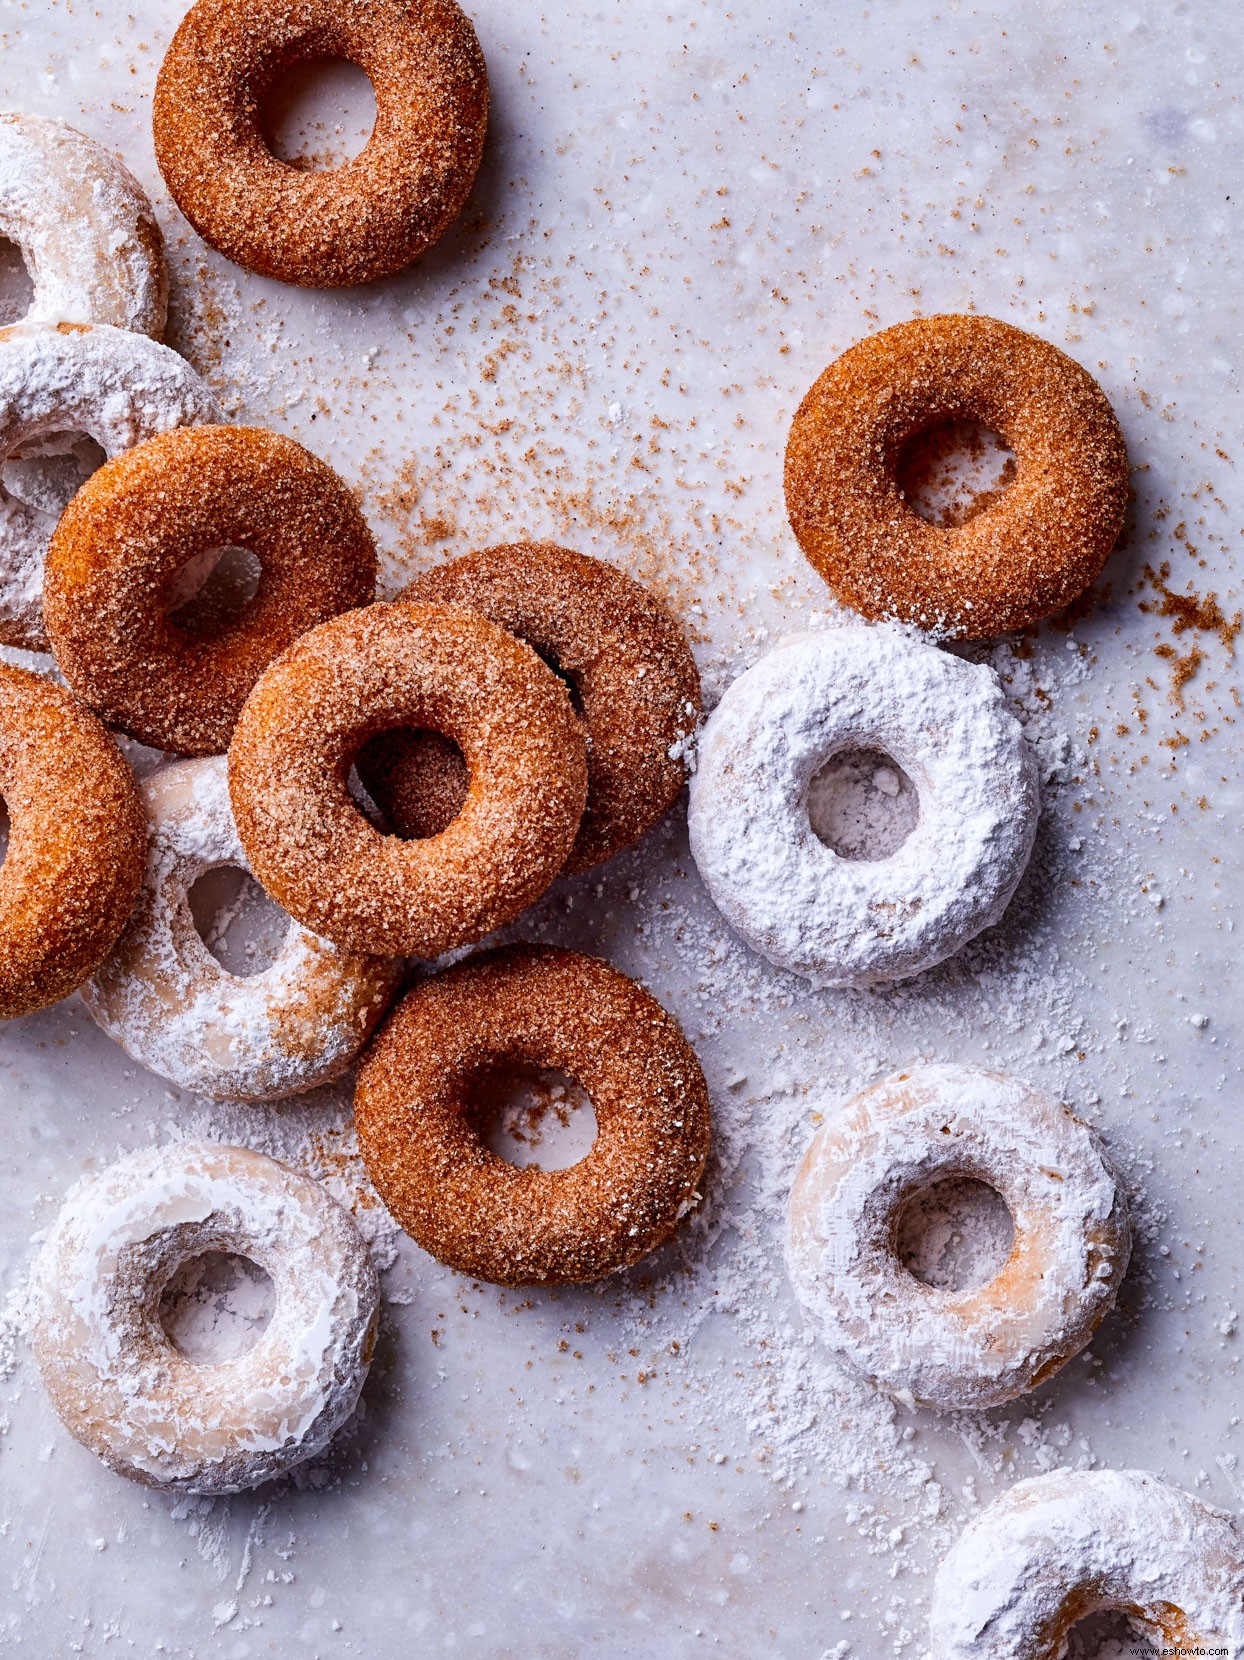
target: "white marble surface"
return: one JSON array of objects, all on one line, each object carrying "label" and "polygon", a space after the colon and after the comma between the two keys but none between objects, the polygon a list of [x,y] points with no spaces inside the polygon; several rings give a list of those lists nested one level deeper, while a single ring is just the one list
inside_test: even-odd
[{"label": "white marble surface", "polygon": [[[1236,1053],[1239,770],[1236,666],[1222,642],[1151,611],[1142,567],[1170,561],[1170,585],[1240,607],[1239,323],[1228,253],[1240,192],[1242,48],[1231,5],[831,6],[492,2],[476,16],[495,92],[489,152],[465,221],[415,270],[364,292],[308,295],[245,276],[201,248],[159,186],[148,127],[153,76],[182,8],[172,0],[0,0],[0,101],[66,117],[119,148],[154,195],[174,260],[174,342],[210,375],[232,413],[292,431],[355,482],[386,549],[385,591],[431,556],[524,532],[558,536],[653,580],[689,621],[711,693],[827,598],[797,552],[780,507],[781,450],[792,409],[822,364],[860,335],[918,312],[974,308],[1037,330],[1093,368],[1121,414],[1136,471],[1133,519],[1091,615],[993,653],[1053,772],[1036,865],[1007,919],[963,959],[896,992],[818,995],[762,970],[714,919],[687,859],[681,816],[602,874],[558,885],[524,930],[595,949],[646,980],[684,1020],[712,1085],[719,1131],[704,1217],[657,1265],[598,1290],[521,1296],[459,1283],[406,1244],[386,1279],[391,1307],[361,1416],[329,1460],[302,1482],[217,1504],[173,1503],[113,1478],[59,1430],[16,1330],[0,1346],[0,1641],[32,1654],[315,1655],[454,1653],[520,1660],[723,1654],[789,1660],[923,1654],[929,1566],[976,1504],[1017,1477],[1061,1461],[1148,1466],[1226,1506],[1244,1505],[1238,1399],[1241,1117]],[[1089,1353],[1030,1402],[974,1420],[847,1409],[800,1333],[780,1264],[781,1195],[820,1109],[867,1080],[919,1057],[985,1059],[1060,1090],[1106,1134],[1136,1194],[1142,1234],[1122,1303]],[[0,1032],[7,1130],[0,1268],[14,1286],[70,1180],[126,1148],[204,1127],[308,1156],[348,1117],[342,1090],[295,1108],[210,1113],[132,1067],[72,1001]],[[1168,655],[1204,652],[1178,710]]]}]

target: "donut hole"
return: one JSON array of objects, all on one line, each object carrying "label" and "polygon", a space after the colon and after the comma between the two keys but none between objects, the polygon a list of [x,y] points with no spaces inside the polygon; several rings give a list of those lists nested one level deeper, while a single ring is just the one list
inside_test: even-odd
[{"label": "donut hole", "polygon": [[949,1176],[918,1189],[903,1200],[894,1220],[894,1249],[899,1261],[913,1277],[933,1290],[965,1292],[987,1283],[997,1275],[1010,1255],[1014,1238],[1014,1218],[1000,1193],[989,1184],[969,1176]]},{"label": "donut hole", "polygon": [[999,499],[1013,483],[1017,470],[1017,457],[1000,433],[977,421],[944,420],[932,424],[910,437],[899,452],[896,470],[897,486],[913,512],[940,529],[960,526]]},{"label": "donut hole", "polygon": [[276,1300],[274,1282],[263,1268],[247,1257],[223,1251],[209,1251],[185,1261],[165,1285],[160,1301],[159,1322],[172,1347],[193,1364],[203,1366],[221,1365],[247,1353],[257,1344],[272,1319]]},{"label": "donut hole", "polygon": [[232,626],[256,594],[262,574],[261,563],[252,550],[229,545],[207,550],[194,556],[183,565],[174,579],[170,599],[169,620],[184,632],[199,637],[216,637]]},{"label": "donut hole", "polygon": [[541,659],[565,686],[576,714],[582,719],[585,713],[582,696],[576,678],[563,668],[555,657],[551,654],[533,647]]},{"label": "donut hole", "polygon": [[1098,1610],[1077,1621],[1068,1631],[1065,1638],[1065,1660],[1123,1660],[1131,1656],[1156,1657],[1159,1652],[1144,1629],[1126,1609]]},{"label": "donut hole", "polygon": [[193,923],[205,947],[226,972],[239,979],[262,973],[272,965],[282,948],[291,922],[288,914],[266,895],[254,878],[238,866],[221,866],[204,873],[189,889],[187,897]]},{"label": "donut hole", "polygon": [[[459,745],[447,735],[428,729],[400,728],[383,732],[362,745],[350,774],[348,788],[363,812],[387,832],[406,840],[423,840],[441,834],[458,816],[466,800],[469,778],[465,757]],[[376,803],[377,795],[392,808],[392,818]]]},{"label": "donut hole", "polygon": [[5,457],[0,469],[0,477],[5,493],[21,502],[50,524],[58,520],[71,499],[81,487],[107,460],[106,452],[94,438],[83,432],[49,432],[27,440]]},{"label": "donut hole", "polygon": [[34,283],[22,249],[9,239],[0,236],[0,326],[6,326],[24,319],[29,311],[34,298]]},{"label": "donut hole", "polygon": [[588,1095],[571,1077],[558,1071],[507,1066],[480,1077],[472,1090],[471,1117],[482,1140],[498,1157],[517,1167],[548,1171],[565,1169],[580,1162],[590,1152],[597,1136],[597,1121]]},{"label": "donut hole", "polygon": [[261,125],[265,141],[276,160],[303,171],[328,171],[343,165],[365,150],[375,126],[377,111],[374,87],[365,72],[345,59],[316,56],[285,67],[271,83],[262,102]]},{"label": "donut hole", "polygon": [[826,761],[812,779],[807,791],[807,812],[812,829],[820,841],[845,860],[876,861],[892,856],[910,836],[919,819],[919,797],[914,783],[897,762],[880,750],[852,748],[841,750]]}]

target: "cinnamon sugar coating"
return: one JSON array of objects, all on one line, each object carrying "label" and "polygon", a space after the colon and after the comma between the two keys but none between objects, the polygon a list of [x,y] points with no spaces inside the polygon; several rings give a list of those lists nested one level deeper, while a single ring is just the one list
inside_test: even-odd
[{"label": "cinnamon sugar coating", "polygon": [[[638,839],[674,801],[688,774],[681,751],[699,716],[701,687],[694,660],[678,625],[645,588],[608,564],[551,543],[514,543],[478,551],[421,574],[397,596],[399,602],[465,604],[524,640],[570,684],[588,737],[588,802],[566,870],[581,871],[605,860]],[[375,740],[359,758],[360,777],[396,829],[405,836],[434,836],[454,817],[467,791],[466,771],[460,757],[434,735],[405,732]]]},{"label": "cinnamon sugar coating", "polygon": [[[630,1265],[668,1238],[695,1201],[710,1142],[710,1105],[700,1065],[677,1023],[647,991],[598,959],[550,947],[518,945],[479,956],[415,987],[392,1014],[360,1070],[354,1106],[360,1146],[372,1180],[394,1217],[425,1250],[460,1272],[501,1284],[560,1284],[595,1279]],[[473,1118],[477,1093],[491,1078],[530,1069],[557,1070],[575,1079],[592,1101],[598,1128],[596,1143],[580,1162],[564,1170],[518,1169],[484,1144]]]},{"label": "cinnamon sugar coating", "polygon": [[102,724],[66,691],[42,677],[14,667],[0,665],[0,793],[10,815],[10,840],[0,871],[0,1017],[8,1018],[33,1012],[69,994],[88,977],[115,944],[134,903],[145,867],[146,823],[129,768]]},{"label": "cinnamon sugar coating", "polygon": [[[185,756],[223,753],[246,697],[265,666],[299,635],[337,613],[366,604],[375,592],[376,552],[370,532],[352,495],[331,468],[287,437],[259,428],[208,426],[172,431],[126,452],[96,472],[72,499],[53,536],[44,583],[44,618],[57,660],[72,688],[109,722],[151,746]],[[261,562],[261,575],[254,597],[218,630],[200,635],[171,617],[180,574],[189,561],[228,545],[248,548]]]},{"label": "cinnamon sugar coating", "polygon": [[[459,214],[481,161],[490,93],[484,59],[473,26],[453,0],[197,0],[176,32],[158,76],[153,109],[156,158],[170,192],[199,235],[233,261],[277,280],[315,287],[354,285],[399,270],[438,239]],[[329,171],[304,171],[277,160],[265,142],[260,115],[267,92],[286,67],[313,58],[344,58],[366,72],[376,93],[375,131],[360,155]]]},{"label": "cinnamon sugar coating", "polygon": [[[895,618],[951,637],[984,638],[1019,629],[1065,607],[1094,580],[1119,537],[1128,495],[1128,462],[1123,436],[1107,397],[1087,371],[1051,344],[987,316],[944,315],[897,325],[855,345],[822,372],[796,412],[786,450],[785,489],[789,520],[805,555],[840,599],[869,618]],[[1017,454],[1017,475],[1011,487],[960,525],[941,528],[923,519],[904,501],[897,479],[906,442],[938,422],[976,421],[996,430]]]},{"label": "cinnamon sugar coating", "polygon": [[[245,706],[230,747],[229,781],[237,827],[255,875],[271,896],[306,926],[346,949],[389,955],[433,956],[476,941],[513,918],[541,894],[565,863],[587,798],[587,768],[583,734],[564,686],[531,648],[480,616],[459,607],[376,605],[335,618],[303,636],[266,670]],[[439,836],[407,842],[374,829],[349,792],[349,769],[360,747],[381,732],[404,726],[440,731],[463,750],[470,780],[463,810]]]}]

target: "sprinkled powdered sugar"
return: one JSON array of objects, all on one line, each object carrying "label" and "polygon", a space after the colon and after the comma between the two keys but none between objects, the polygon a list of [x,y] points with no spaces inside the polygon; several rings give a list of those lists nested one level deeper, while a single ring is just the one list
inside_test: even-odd
[{"label": "sprinkled powdered sugar", "polygon": [[197,931],[188,901],[189,890],[204,872],[226,865],[249,870],[230,807],[224,756],[166,766],[144,780],[140,790],[151,829],[143,888],[131,921],[113,953],[80,991],[95,1020],[135,1059],[181,1087],[214,1097],[244,1100],[274,1099],[310,1089],[335,1077],[348,1066],[379,1019],[402,974],[400,961],[346,953],[291,921],[275,960],[262,972],[242,979],[226,971],[208,950]]},{"label": "sprinkled powdered sugar", "polygon": [[[1087,1343],[1115,1297],[1131,1251],[1125,1199],[1096,1137],[1060,1104],[1018,1080],[964,1065],[920,1066],[888,1078],[842,1105],[825,1103],[826,1122],[807,1151],[792,1188],[787,1267],[812,1327],[854,1367],[909,1404],[915,1399],[943,1408],[999,1405],[1050,1377]],[[898,1226],[905,1203],[947,1176],[969,1176],[990,1185],[1005,1200],[1016,1224],[1012,1250],[987,1282],[937,1291],[920,1282],[898,1255]]]},{"label": "sprinkled powdered sugar", "polygon": [[1059,1651],[1070,1628],[1088,1613],[1111,1609],[1126,1610],[1145,1634],[1165,1644],[1164,1652],[1238,1654],[1244,1644],[1244,1538],[1232,1518],[1147,1473],[1130,1470],[1075,1472],[1063,1470],[1016,1485],[989,1506],[962,1534],[936,1574],[931,1625],[934,1660],[1043,1660]]},{"label": "sprinkled powdered sugar", "polygon": [[[372,1354],[378,1289],[366,1248],[346,1214],[315,1184],[254,1151],[206,1143],[134,1153],[73,1188],[36,1261],[33,1279],[39,1314],[33,1343],[48,1392],[68,1429],[114,1469],[156,1486],[213,1494],[258,1485],[322,1448],[353,1410]],[[170,1279],[185,1262],[215,1251],[241,1253],[269,1273],[277,1292],[271,1321],[255,1348],[232,1362],[197,1368],[172,1349],[159,1324],[158,1303]]]},{"label": "sprinkled powdered sugar", "polygon": [[[1033,842],[1039,803],[1034,759],[990,669],[971,666],[895,628],[847,627],[787,641],[732,685],[705,726],[691,789],[689,820],[692,853],[714,900],[746,940],[772,961],[822,986],[860,985],[909,977],[939,962],[1000,918],[1024,870]],[[909,837],[885,859],[845,859],[821,842],[808,819],[808,791],[814,777],[835,752],[871,747],[893,758],[913,781],[920,799],[917,821]]]},{"label": "sprinkled powdered sugar", "polygon": [[21,247],[35,288],[26,321],[98,323],[162,338],[166,319],[168,286],[161,233],[145,192],[118,157],[64,122],[24,114],[0,113],[0,233]]}]

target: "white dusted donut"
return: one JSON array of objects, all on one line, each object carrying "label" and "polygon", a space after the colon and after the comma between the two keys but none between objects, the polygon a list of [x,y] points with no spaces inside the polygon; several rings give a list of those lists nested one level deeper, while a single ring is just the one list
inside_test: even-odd
[{"label": "white dusted donut", "polygon": [[[1032,849],[1040,803],[1035,760],[993,674],[891,627],[847,626],[785,642],[733,683],[705,725],[690,789],[689,828],[693,856],[715,904],[744,940],[772,962],[823,986],[865,985],[912,976],[940,962],[1001,917]],[[834,754],[855,749],[880,750],[907,771],[918,793],[919,818],[910,835],[891,856],[876,860],[845,859],[817,838],[808,817],[808,788]]]},{"label": "white dusted donut", "polygon": [[[100,445],[109,459],[160,433],[182,425],[223,423],[224,416],[214,395],[186,361],[170,349],[142,335],[104,325],[64,324],[17,324],[0,330],[0,459],[51,434],[85,433]],[[42,611],[42,590],[45,559],[56,513],[39,512],[7,490],[0,493],[0,643],[36,650],[47,650]]]},{"label": "white dusted donut", "polygon": [[[806,1152],[792,1188],[787,1245],[788,1274],[810,1321],[823,1339],[866,1377],[891,1394],[944,1409],[992,1407],[1037,1386],[1083,1348],[1114,1301],[1130,1256],[1131,1236],[1126,1200],[1097,1136],[1061,1103],[1015,1078],[965,1065],[930,1065],[897,1074],[867,1089],[828,1115]],[[1015,1231],[1008,1259],[987,1283],[962,1290],[932,1288],[907,1271],[896,1251],[903,1205],[941,1180],[972,1178],[997,1190],[1011,1213]]]},{"label": "white dusted donut", "polygon": [[24,321],[102,323],[161,339],[166,324],[168,289],[162,235],[145,192],[117,155],[62,121],[13,112],[0,112],[0,233],[20,248],[32,279],[33,297]]},{"label": "white dusted donut", "polygon": [[933,1660],[1059,1660],[1068,1634],[1078,1621],[1098,1612],[1121,1611],[1166,1653],[1238,1655],[1244,1651],[1244,1538],[1233,1518],[1149,1473],[1131,1470],[1072,1471],[1063,1469],[1017,1484],[992,1503],[966,1528],[938,1569],[933,1592],[931,1631]]},{"label": "white dusted donut", "polygon": [[244,978],[229,973],[209,952],[195,926],[188,899],[190,888],[207,871],[229,865],[249,870],[230,807],[225,756],[169,764],[157,770],[139,785],[150,829],[145,879],[130,922],[113,952],[80,990],[93,1018],[132,1058],[180,1087],[218,1099],[265,1101],[303,1092],[338,1076],[353,1060],[382,1015],[402,975],[399,960],[345,952],[291,920],[278,956],[264,971]]},{"label": "white dusted donut", "polygon": [[[353,1411],[370,1363],[378,1320],[378,1284],[365,1242],[350,1216],[317,1183],[262,1154],[241,1147],[187,1143],[136,1152],[74,1186],[35,1263],[34,1280],[38,1316],[32,1341],[45,1386],[65,1429],[116,1472],[155,1487],[191,1493],[222,1494],[257,1486],[320,1451]],[[274,1282],[275,1304],[270,1323],[250,1351],[216,1365],[197,1365],[173,1347],[158,1317],[163,1290],[183,1264],[207,1253],[232,1253],[257,1263]]]}]

